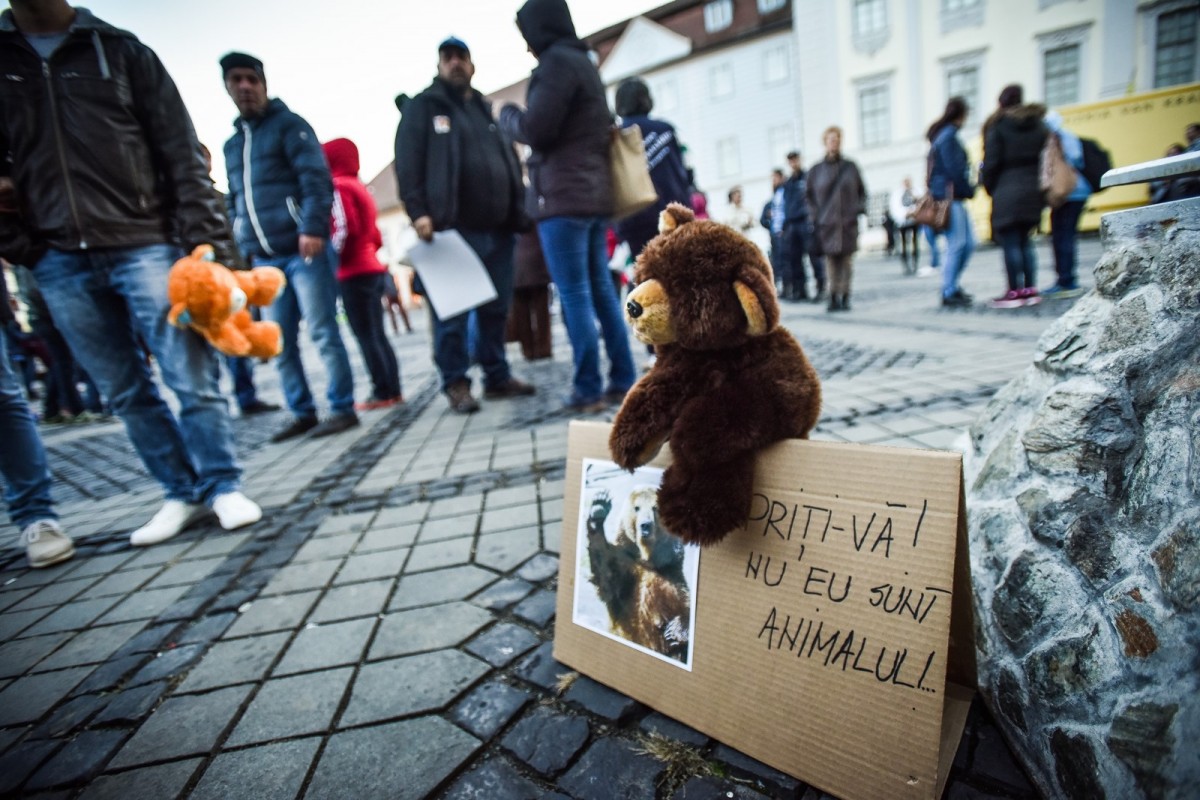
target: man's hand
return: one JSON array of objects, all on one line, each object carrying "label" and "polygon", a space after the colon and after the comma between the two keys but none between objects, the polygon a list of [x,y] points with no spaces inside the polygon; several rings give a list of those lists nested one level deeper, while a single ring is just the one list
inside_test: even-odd
[{"label": "man's hand", "polygon": [[324,240],[319,237],[303,234],[299,234],[298,243],[299,254],[308,262],[324,250]]},{"label": "man's hand", "polygon": [[414,220],[413,225],[415,231],[420,239],[426,242],[431,242],[433,238],[434,228],[432,220],[429,215],[425,215]]}]

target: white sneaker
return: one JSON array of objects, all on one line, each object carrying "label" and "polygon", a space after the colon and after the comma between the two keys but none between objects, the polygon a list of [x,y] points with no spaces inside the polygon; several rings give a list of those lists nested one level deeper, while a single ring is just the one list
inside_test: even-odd
[{"label": "white sneaker", "polygon": [[215,513],[222,528],[226,530],[234,530],[254,523],[262,519],[262,511],[260,507],[241,492],[235,491],[216,496],[212,501],[212,509]]},{"label": "white sneaker", "polygon": [[170,499],[165,501],[162,507],[151,520],[130,535],[130,544],[136,546],[146,546],[156,544],[171,539],[183,531],[190,525],[207,514],[208,510],[204,505],[186,503],[182,501]]},{"label": "white sneaker", "polygon": [[25,546],[30,566],[34,568],[40,568],[64,561],[72,557],[75,552],[73,541],[62,530],[58,522],[52,519],[41,519],[23,528],[20,538],[20,543]]}]

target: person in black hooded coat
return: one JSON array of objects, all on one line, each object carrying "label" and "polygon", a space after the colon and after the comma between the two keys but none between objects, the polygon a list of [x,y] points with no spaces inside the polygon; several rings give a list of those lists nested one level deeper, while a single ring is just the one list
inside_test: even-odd
[{"label": "person in black hooded coat", "polygon": [[[600,74],[588,56],[586,44],[578,38],[565,0],[529,0],[517,11],[517,25],[539,64],[531,74],[524,111],[511,103],[500,110],[500,126],[512,139],[529,145],[533,152],[527,163],[534,198],[533,211],[550,274],[557,287],[574,358],[573,391],[565,401],[569,410],[594,412],[603,409],[606,400],[620,401],[637,377],[623,314],[609,275],[604,236],[613,205],[609,152],[613,123]],[[601,372],[597,319],[601,327],[610,366],[606,381]]]}]

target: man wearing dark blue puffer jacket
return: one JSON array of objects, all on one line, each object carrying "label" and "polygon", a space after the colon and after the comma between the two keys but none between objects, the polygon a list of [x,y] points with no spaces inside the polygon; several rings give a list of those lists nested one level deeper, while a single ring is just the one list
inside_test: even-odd
[{"label": "man wearing dark blue puffer jacket", "polygon": [[[277,361],[286,401],[295,419],[271,438],[277,442],[308,433],[313,437],[331,435],[359,425],[354,409],[353,380],[347,353],[336,320],[336,284],[328,239],[333,193],[332,179],[318,139],[309,124],[278,99],[268,99],[262,62],[251,55],[233,52],[221,58],[226,89],[241,114],[235,122],[236,133],[224,145],[234,232],[239,248],[251,258],[254,266],[272,265],[285,271],[288,283],[283,293],[266,311],[267,316],[280,324],[283,332],[283,350]],[[307,329],[318,349],[327,373],[330,416],[318,424],[316,408],[304,371],[297,342],[300,318],[307,319]]]}]

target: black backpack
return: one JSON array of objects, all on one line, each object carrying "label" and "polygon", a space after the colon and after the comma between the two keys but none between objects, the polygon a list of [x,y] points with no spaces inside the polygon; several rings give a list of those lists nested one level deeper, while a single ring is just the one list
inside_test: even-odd
[{"label": "black backpack", "polygon": [[1112,161],[1109,152],[1102,148],[1096,140],[1080,137],[1083,154],[1083,166],[1081,173],[1091,186],[1094,193],[1101,191],[1101,177],[1112,168]]}]

